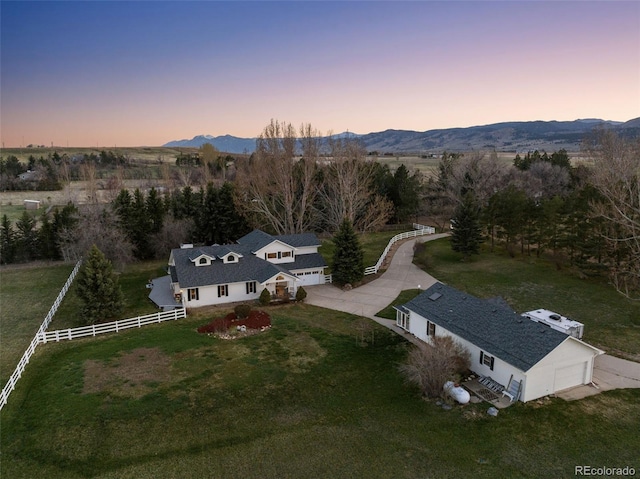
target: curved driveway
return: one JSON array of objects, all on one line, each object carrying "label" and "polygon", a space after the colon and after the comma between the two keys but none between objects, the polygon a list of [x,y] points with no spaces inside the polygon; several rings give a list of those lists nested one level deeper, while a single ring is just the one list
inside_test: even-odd
[{"label": "curved driveway", "polygon": [[414,240],[406,241],[398,247],[387,270],[378,278],[364,285],[346,292],[331,284],[320,285],[306,288],[308,295],[304,302],[313,305],[341,311],[370,318],[388,327],[394,326],[396,322],[376,317],[375,314],[389,305],[398,295],[402,290],[419,288],[425,289],[434,284],[437,280],[413,264],[413,250],[415,242],[422,242],[434,240],[448,235],[446,234],[436,234],[418,237]]}]

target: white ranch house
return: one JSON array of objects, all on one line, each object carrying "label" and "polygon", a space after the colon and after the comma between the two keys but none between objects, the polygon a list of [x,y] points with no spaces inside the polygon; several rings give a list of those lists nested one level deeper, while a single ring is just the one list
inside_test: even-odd
[{"label": "white ranch house", "polygon": [[300,286],[323,284],[325,280],[324,270],[327,265],[324,259],[318,252],[320,242],[315,234],[301,234],[272,236],[257,229],[237,240],[237,244],[193,247],[188,245],[172,250],[169,259],[169,277],[153,279],[153,290],[149,297],[162,309],[177,307],[197,307],[252,300],[256,300],[265,288],[276,298],[293,298]]},{"label": "white ranch house", "polygon": [[570,388],[591,383],[595,357],[604,352],[574,337],[518,315],[501,299],[482,300],[440,283],[436,283],[412,300],[396,309],[396,322],[398,326],[422,340],[429,343],[434,336],[449,336],[467,349],[471,356],[471,370],[480,376],[487,377],[504,387],[516,399],[526,402]]}]

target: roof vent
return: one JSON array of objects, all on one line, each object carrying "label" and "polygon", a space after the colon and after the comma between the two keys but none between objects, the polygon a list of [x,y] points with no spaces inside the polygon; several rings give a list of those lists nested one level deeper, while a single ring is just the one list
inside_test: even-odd
[{"label": "roof vent", "polygon": [[439,299],[442,295],[443,294],[437,293],[433,293],[429,298],[430,300],[435,301]]},{"label": "roof vent", "polygon": [[557,314],[551,314],[547,317],[556,321],[560,321],[562,318]]}]

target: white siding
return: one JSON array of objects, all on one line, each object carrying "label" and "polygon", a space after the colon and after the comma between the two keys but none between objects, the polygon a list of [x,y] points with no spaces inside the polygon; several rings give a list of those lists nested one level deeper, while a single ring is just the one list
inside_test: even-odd
[{"label": "white siding", "polygon": [[[293,248],[285,244],[278,241],[275,241],[257,251],[256,252],[256,256],[260,258],[268,261],[275,264],[290,263],[295,261],[295,252]],[[282,253],[288,252],[291,255],[287,257],[282,257]],[[275,258],[269,258],[268,255],[271,254],[275,254]]]},{"label": "white siding", "polygon": [[523,400],[528,401],[554,393],[564,389],[592,382],[593,363],[598,351],[573,337],[568,336],[566,340],[550,353],[527,372],[527,383],[523,391]]},{"label": "white siding", "polygon": [[316,253],[319,251],[317,251],[318,247],[316,246],[309,246],[305,247],[300,247],[296,249],[296,255],[300,255]]},{"label": "white siding", "polygon": [[198,287],[198,300],[188,300],[188,294],[187,289],[183,289],[185,297],[184,303],[187,308],[228,303],[233,302],[238,302],[254,300],[258,298],[263,288],[258,282],[255,293],[246,294],[246,282],[228,284],[228,296],[224,296],[218,297],[218,285]]},{"label": "white siding", "polygon": [[[494,380],[506,387],[513,374],[514,380],[524,380],[526,376],[524,372],[483,350],[466,340],[437,325],[436,326],[436,336],[448,336],[468,350],[470,354],[470,369],[474,372],[483,376],[489,376]],[[409,331],[417,337],[425,342],[429,342],[429,338],[426,333],[427,329],[427,319],[411,311],[409,323]],[[493,370],[488,366],[480,363],[480,351],[494,357]]]}]

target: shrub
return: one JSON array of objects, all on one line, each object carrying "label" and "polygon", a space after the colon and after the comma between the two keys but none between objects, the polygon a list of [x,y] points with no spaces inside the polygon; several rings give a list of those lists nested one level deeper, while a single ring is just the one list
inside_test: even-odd
[{"label": "shrub", "polygon": [[264,305],[268,305],[271,301],[271,295],[267,288],[264,288],[259,297],[259,301],[264,307]]},{"label": "shrub", "polygon": [[225,317],[215,319],[207,325],[201,326],[196,330],[200,333],[215,333],[224,332],[231,328],[244,325],[249,329],[258,329],[270,326],[271,322],[270,315],[263,311],[251,310],[245,319],[238,319],[235,312],[227,314]]},{"label": "shrub", "polygon": [[239,304],[234,307],[234,312],[235,314],[238,319],[243,319],[248,317],[251,311],[251,306],[247,304]]},{"label": "shrub", "polygon": [[443,387],[445,382],[452,379],[456,375],[462,374],[468,370],[470,362],[470,353],[462,346],[448,337],[434,337],[431,345],[427,344],[417,346],[409,352],[407,362],[399,367],[401,371],[409,382],[418,386],[425,397],[444,397]]},{"label": "shrub", "polygon": [[296,301],[303,301],[307,296],[307,294],[303,287],[302,286],[298,288],[295,297]]}]

